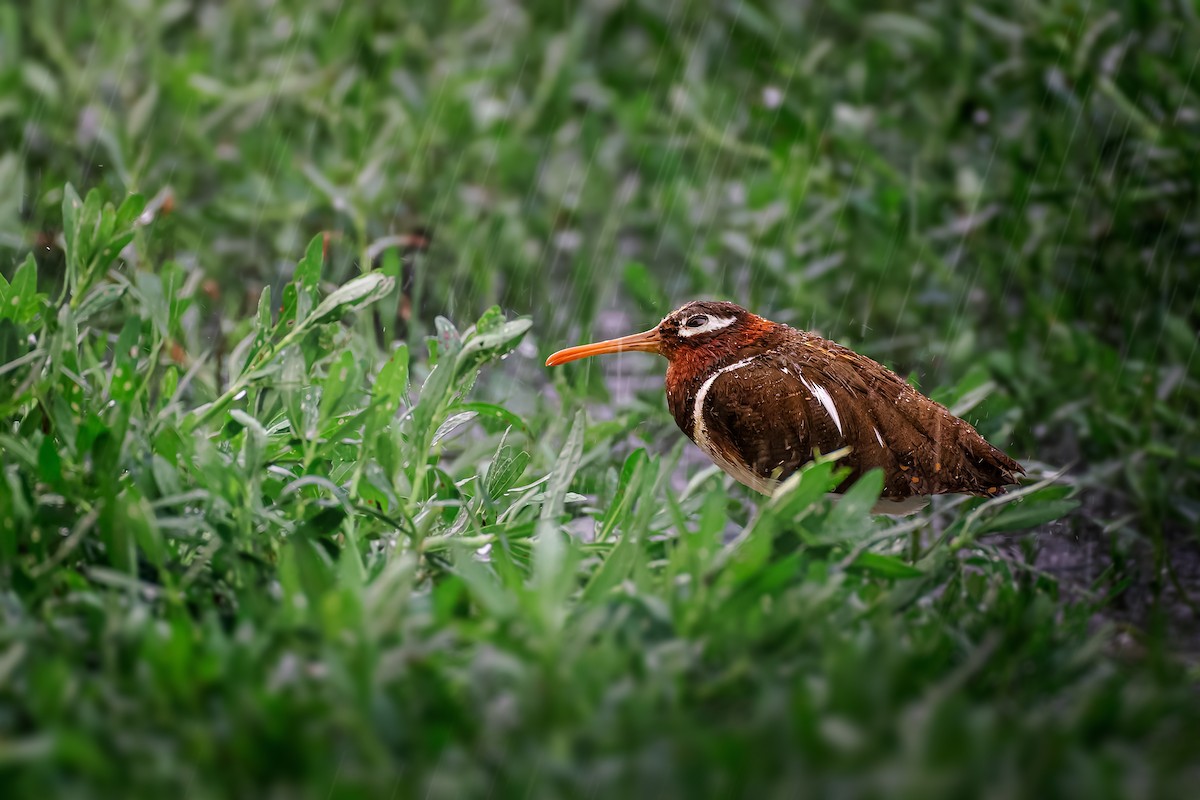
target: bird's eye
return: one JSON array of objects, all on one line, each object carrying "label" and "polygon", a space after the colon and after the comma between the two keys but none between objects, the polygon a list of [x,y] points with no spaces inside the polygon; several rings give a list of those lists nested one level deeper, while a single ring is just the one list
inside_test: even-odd
[{"label": "bird's eye", "polygon": [[707,315],[694,315],[687,320],[685,324],[687,328],[697,328],[702,327],[709,322]]}]

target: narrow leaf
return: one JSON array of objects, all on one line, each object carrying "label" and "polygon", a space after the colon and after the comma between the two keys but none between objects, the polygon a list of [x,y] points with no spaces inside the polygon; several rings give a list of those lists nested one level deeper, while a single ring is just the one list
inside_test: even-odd
[{"label": "narrow leaf", "polygon": [[584,412],[580,410],[576,414],[570,431],[550,478],[542,508],[541,519],[546,520],[556,519],[562,510],[566,494],[577,470],[582,454],[585,424]]},{"label": "narrow leaf", "polygon": [[862,551],[847,569],[855,569],[888,578],[902,579],[922,577],[925,573],[910,564],[895,556],[882,554],[869,551]]},{"label": "narrow leaf", "polygon": [[359,309],[385,296],[393,288],[393,279],[378,272],[372,272],[354,279],[335,290],[320,303],[309,319],[305,320],[305,325],[313,325],[328,322],[346,312]]}]

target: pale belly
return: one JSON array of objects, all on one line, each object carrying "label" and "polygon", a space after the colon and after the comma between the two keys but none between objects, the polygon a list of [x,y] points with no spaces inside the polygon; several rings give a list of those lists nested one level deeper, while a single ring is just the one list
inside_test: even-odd
[{"label": "pale belly", "polygon": [[[696,442],[697,446],[721,469],[740,483],[755,491],[771,497],[783,481],[761,476],[742,464],[727,458],[707,437],[701,441]],[[878,515],[905,516],[911,515],[926,507],[930,501],[929,497],[919,495],[896,499],[883,497],[878,500],[872,509],[872,513]],[[832,493],[828,496],[836,499],[841,497],[840,493]]]}]

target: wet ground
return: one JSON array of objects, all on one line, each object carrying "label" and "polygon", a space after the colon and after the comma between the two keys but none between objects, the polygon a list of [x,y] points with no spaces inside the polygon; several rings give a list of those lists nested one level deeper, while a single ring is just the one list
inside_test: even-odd
[{"label": "wet ground", "polygon": [[1144,647],[1143,634],[1154,630],[1169,649],[1194,665],[1200,665],[1200,545],[1182,529],[1164,531],[1158,538],[1152,532],[1120,527],[1115,530],[1106,521],[1121,518],[1128,512],[1114,511],[1110,502],[1096,492],[1081,492],[1081,505],[1071,516],[1023,533],[1036,543],[1035,566],[1058,579],[1065,598],[1097,603],[1096,624],[1114,624],[1126,632],[1115,641],[1136,648]]}]

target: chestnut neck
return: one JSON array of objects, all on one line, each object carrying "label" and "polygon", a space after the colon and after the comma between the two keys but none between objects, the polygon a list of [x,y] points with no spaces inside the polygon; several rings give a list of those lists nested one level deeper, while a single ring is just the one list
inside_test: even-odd
[{"label": "chestnut neck", "polygon": [[777,330],[786,327],[754,315],[748,315],[747,319],[741,322],[734,328],[703,341],[681,343],[663,353],[669,363],[668,372],[683,376],[703,378],[713,371],[747,356],[747,351],[758,351],[769,346]]}]

